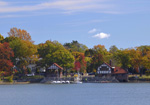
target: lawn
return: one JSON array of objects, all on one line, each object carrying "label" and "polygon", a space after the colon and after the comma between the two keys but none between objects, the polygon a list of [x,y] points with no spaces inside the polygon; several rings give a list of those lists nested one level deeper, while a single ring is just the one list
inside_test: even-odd
[{"label": "lawn", "polygon": [[150,74],[149,76],[145,75],[144,76],[143,74],[141,78],[139,74],[134,74],[136,75],[130,75],[127,77],[132,78],[133,77],[139,79],[150,79]]}]

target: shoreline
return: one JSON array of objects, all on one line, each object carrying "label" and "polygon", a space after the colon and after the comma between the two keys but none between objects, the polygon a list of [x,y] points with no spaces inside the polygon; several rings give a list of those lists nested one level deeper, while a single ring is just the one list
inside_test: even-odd
[{"label": "shoreline", "polygon": [[[29,84],[36,84],[34,83],[39,84],[51,84],[49,83],[48,83],[34,82],[36,83],[32,82],[28,82],[30,81],[26,82],[0,82],[0,85],[16,85]],[[150,83],[150,81],[129,81],[127,82],[82,82],[85,83]]]},{"label": "shoreline", "polygon": [[10,85],[23,84],[32,84],[29,82],[0,82],[0,85]]}]

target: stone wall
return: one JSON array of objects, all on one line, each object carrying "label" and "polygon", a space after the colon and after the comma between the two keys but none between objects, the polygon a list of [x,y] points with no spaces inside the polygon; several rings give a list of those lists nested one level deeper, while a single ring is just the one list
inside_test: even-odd
[{"label": "stone wall", "polygon": [[[99,83],[106,82],[110,82],[114,83],[119,82],[114,76],[112,77],[81,77],[80,80],[85,83]],[[72,77],[65,78],[61,78],[51,77],[47,77],[45,78],[40,82],[45,83],[47,83],[53,81],[68,81],[66,80],[70,81],[74,81],[77,79]]]}]

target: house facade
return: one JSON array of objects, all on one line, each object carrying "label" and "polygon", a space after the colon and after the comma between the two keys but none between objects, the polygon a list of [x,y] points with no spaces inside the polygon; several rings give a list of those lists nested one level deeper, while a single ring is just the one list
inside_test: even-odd
[{"label": "house facade", "polygon": [[49,67],[47,68],[46,72],[46,76],[49,77],[56,77],[61,78],[62,76],[63,68],[56,63],[54,63]]},{"label": "house facade", "polygon": [[121,82],[125,82],[128,81],[128,72],[122,68],[118,67],[113,67],[110,65],[106,63],[104,63],[97,68],[97,73],[98,75],[97,76],[101,77],[105,76],[106,77],[114,76],[117,80]]},{"label": "house facade", "polygon": [[30,68],[32,73],[30,74],[34,74],[36,71],[36,66],[38,65],[34,64],[30,64],[26,67],[29,68]]},{"label": "house facade", "polygon": [[105,63],[103,63],[103,64],[99,66],[97,70],[97,74],[99,74],[99,76],[111,76],[112,74],[112,70],[111,66]]}]

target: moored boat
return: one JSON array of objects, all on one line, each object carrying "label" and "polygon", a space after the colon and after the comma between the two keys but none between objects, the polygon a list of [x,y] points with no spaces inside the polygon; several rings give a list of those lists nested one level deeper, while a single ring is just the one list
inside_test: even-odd
[{"label": "moored boat", "polygon": [[70,84],[70,81],[52,81],[51,84]]}]

